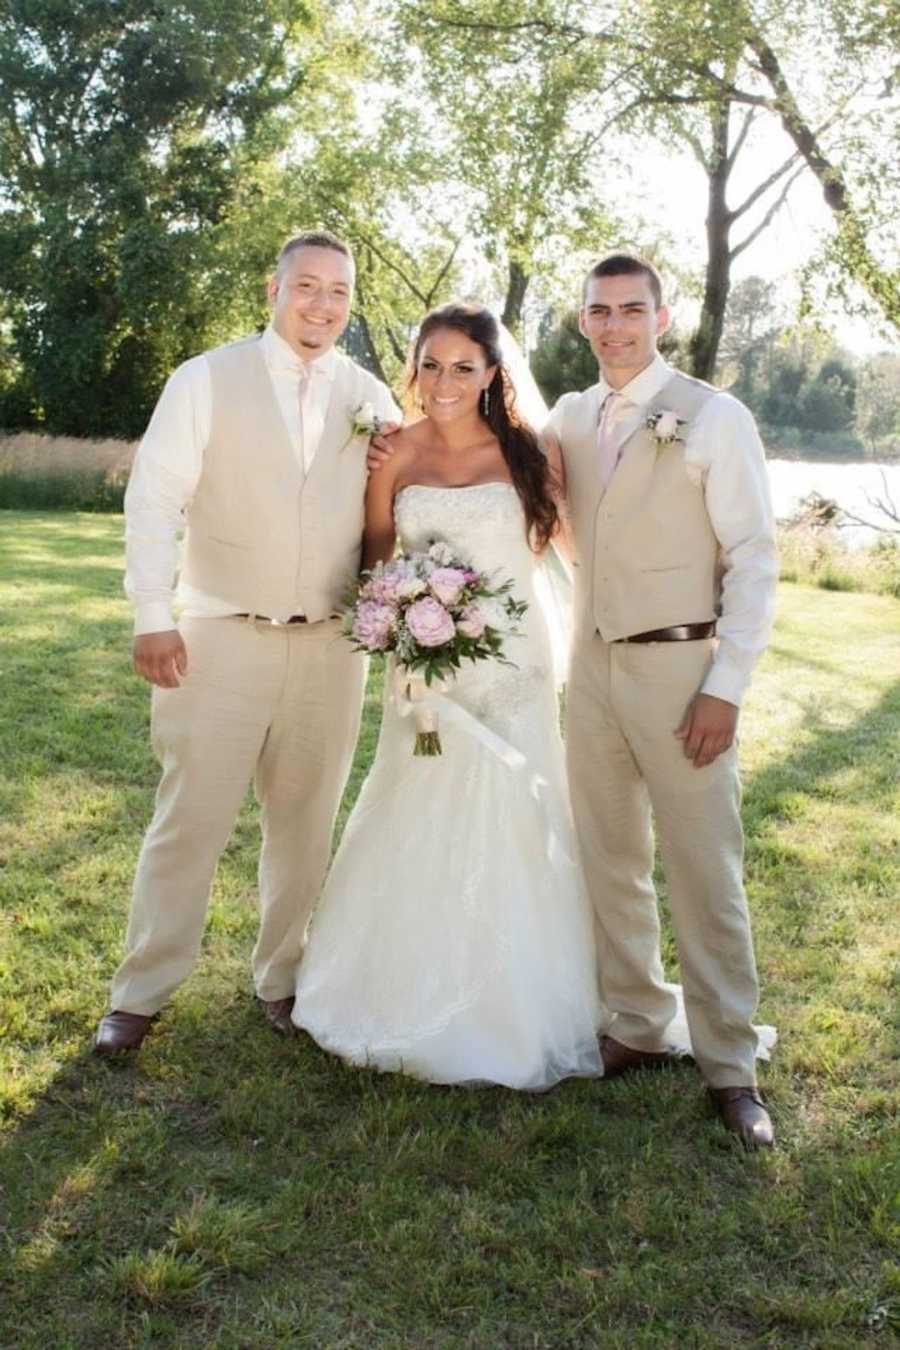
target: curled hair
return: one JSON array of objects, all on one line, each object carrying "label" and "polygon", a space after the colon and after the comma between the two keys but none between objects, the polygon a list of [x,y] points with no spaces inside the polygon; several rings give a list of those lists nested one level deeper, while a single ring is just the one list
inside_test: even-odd
[{"label": "curled hair", "polygon": [[558,511],[552,494],[553,480],[551,468],[539,445],[535,432],[520,416],[516,407],[515,390],[502,360],[499,324],[487,307],[451,302],[428,313],[422,321],[411,351],[407,379],[407,394],[416,386],[419,360],[426,339],[439,329],[452,329],[461,332],[481,348],[488,366],[497,366],[488,390],[489,411],[485,413],[479,399],[479,414],[496,438],[523,508],[528,534],[534,548],[539,552],[549,543],[558,525]]}]

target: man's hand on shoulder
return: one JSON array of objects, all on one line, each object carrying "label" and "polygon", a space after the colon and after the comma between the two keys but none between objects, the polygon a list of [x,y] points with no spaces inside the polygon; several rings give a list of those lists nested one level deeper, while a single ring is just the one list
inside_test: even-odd
[{"label": "man's hand on shoulder", "polygon": [[141,634],[135,638],[133,646],[133,663],[135,671],[150,683],[163,688],[177,688],[187,671],[187,652],[183,639],[176,628],[168,631]]},{"label": "man's hand on shoulder", "polygon": [[684,755],[692,760],[695,768],[706,767],[734,743],[739,713],[739,707],[713,695],[698,693],[691,702],[680,725],[673,734],[683,741]]},{"label": "man's hand on shoulder", "polygon": [[371,438],[367,455],[367,467],[370,472],[376,471],[389,461],[396,449],[396,445],[392,445],[388,439],[401,429],[401,423],[387,422],[382,424],[379,433]]}]

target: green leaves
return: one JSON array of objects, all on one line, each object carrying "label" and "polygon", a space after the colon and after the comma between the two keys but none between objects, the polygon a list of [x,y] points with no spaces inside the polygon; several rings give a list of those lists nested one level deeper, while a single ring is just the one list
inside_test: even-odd
[{"label": "green leaves", "polygon": [[49,0],[22,0],[0,19],[0,165],[6,198],[14,208],[0,218],[0,255],[19,264],[3,272],[9,341],[21,364],[21,377],[6,402],[21,405],[21,389],[29,390],[31,422],[52,431],[133,436],[142,430],[166,374],[178,361],[242,327],[246,272],[211,303],[206,279],[232,261],[219,238],[240,195],[290,135],[291,123],[277,114],[304,78],[315,8],[304,0],[163,0],[151,9],[132,0],[74,0],[63,7]]}]

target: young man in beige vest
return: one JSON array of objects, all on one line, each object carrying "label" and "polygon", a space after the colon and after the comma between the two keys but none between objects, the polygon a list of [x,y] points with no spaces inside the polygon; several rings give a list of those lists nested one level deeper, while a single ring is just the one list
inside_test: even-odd
[{"label": "young man in beige vest", "polygon": [[616,254],[598,264],[587,277],[579,324],[601,366],[599,384],[557,402],[545,433],[561,447],[576,554],[576,621],[567,710],[567,748],[574,809],[596,921],[601,987],[613,1018],[601,1044],[605,1076],[667,1063],[664,1033],[676,1003],[664,983],[654,887],[652,818],[664,865],[694,1054],[725,1124],[752,1147],[773,1143],[771,1122],[756,1088],[756,1033],[751,1026],[758,990],[742,871],[740,796],[735,738],[740,701],[771,629],[777,572],[774,527],[762,447],[750,412],[728,394],[670,369],[655,348],[669,320],[656,270],[640,259]]},{"label": "young man in beige vest", "polygon": [[[352,759],[361,711],[365,664],[339,636],[335,611],[360,562],[367,437],[354,434],[355,414],[367,403],[382,420],[401,420],[387,388],[333,347],[349,320],[355,266],[346,244],[326,233],[307,233],[285,244],[268,289],[273,318],[263,334],[204,353],[180,366],[168,381],[136,457],[126,497],[126,588],[135,608],[134,668],[152,684],[152,742],[163,769],[155,810],[138,862],[124,959],[113,980],[110,1012],[101,1021],[94,1046],[101,1055],[139,1048],[157,1011],[190,971],[199,953],[213,874],[251,780],[261,804],[262,842],[259,869],[259,932],[252,959],[256,994],[273,1029],[288,1034],[294,986],[309,917],[327,866],[334,819]],[[176,535],[186,526],[178,589],[179,622],[173,618]]]}]

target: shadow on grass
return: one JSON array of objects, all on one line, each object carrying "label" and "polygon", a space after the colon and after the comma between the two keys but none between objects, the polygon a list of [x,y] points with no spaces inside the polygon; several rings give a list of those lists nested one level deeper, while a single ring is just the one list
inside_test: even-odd
[{"label": "shadow on grass", "polygon": [[[326,1301],[352,1265],[378,1288],[387,1264],[397,1277],[403,1265],[393,1236],[379,1255],[379,1232],[417,1224],[435,1241],[442,1214],[474,1205],[533,1216],[545,1192],[560,1199],[582,1195],[586,1163],[592,1171],[584,1215],[634,1191],[634,1162],[668,1136],[685,1110],[681,1085],[690,1069],[658,1075],[655,1092],[636,1094],[634,1084],[616,1084],[601,1095],[596,1084],[570,1083],[543,1097],[525,1097],[497,1089],[443,1089],[339,1065],[305,1037],[283,1042],[272,1036],[249,998],[232,994],[213,1008],[191,996],[177,998],[136,1059],[104,1063],[83,1052],[62,1068],[7,1145],[4,1167],[9,1211],[7,1293],[30,1298],[34,1328],[53,1323],[55,1291],[65,1287],[68,1299],[101,1328],[115,1318],[136,1328],[149,1303],[117,1296],[102,1277],[110,1262],[127,1255],[177,1249],[172,1232],[198,1199],[212,1195],[224,1206],[255,1206],[269,1218],[268,1256],[279,1255],[277,1271],[253,1285],[220,1268],[217,1287],[242,1303],[247,1316],[300,1279]],[[209,1345],[218,1309],[180,1313],[185,1329],[199,1318]],[[714,1135],[713,1171],[734,1165],[729,1142]],[[585,1231],[574,1240],[571,1258],[590,1261],[593,1238]],[[513,1238],[511,1232],[489,1259],[491,1269]],[[490,1234],[474,1242],[480,1253]]]},{"label": "shadow on grass", "polygon": [[814,699],[807,707],[801,728],[796,734],[797,748],[747,777],[744,784],[743,814],[748,838],[752,838],[774,801],[777,816],[777,797],[784,789],[802,784],[803,791],[811,795],[832,796],[827,785],[833,777],[848,768],[855,769],[859,782],[854,800],[879,801],[883,793],[892,791],[900,778],[900,683],[899,679],[886,690],[878,702],[849,726],[829,726],[821,716],[821,702]]}]

